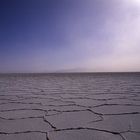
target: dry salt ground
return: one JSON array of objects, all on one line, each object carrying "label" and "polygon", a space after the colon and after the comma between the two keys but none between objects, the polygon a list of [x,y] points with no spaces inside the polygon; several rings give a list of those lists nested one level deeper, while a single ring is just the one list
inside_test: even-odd
[{"label": "dry salt ground", "polygon": [[64,74],[1,74],[0,77],[0,140],[140,140],[140,73],[70,73],[66,73]]}]

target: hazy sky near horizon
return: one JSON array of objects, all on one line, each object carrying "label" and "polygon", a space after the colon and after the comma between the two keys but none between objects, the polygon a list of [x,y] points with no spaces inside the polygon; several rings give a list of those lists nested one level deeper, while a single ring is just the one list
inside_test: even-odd
[{"label": "hazy sky near horizon", "polygon": [[26,72],[71,71],[91,71],[95,72],[102,71],[140,71],[140,0],[0,0],[0,72]]}]

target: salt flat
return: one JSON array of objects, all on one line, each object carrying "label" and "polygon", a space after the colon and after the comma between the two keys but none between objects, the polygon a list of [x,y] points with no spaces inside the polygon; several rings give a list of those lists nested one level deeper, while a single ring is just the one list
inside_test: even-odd
[{"label": "salt flat", "polygon": [[70,73],[63,74],[1,74],[0,77],[0,140],[95,140],[140,140],[140,73]]}]

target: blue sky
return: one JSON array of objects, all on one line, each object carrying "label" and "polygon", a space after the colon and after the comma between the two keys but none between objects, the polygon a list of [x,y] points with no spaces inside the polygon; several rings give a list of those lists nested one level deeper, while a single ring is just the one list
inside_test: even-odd
[{"label": "blue sky", "polygon": [[140,0],[65,0],[1,0],[0,3],[0,72],[51,72],[80,71],[84,72],[91,71],[89,72],[112,71],[140,71],[140,24]]}]

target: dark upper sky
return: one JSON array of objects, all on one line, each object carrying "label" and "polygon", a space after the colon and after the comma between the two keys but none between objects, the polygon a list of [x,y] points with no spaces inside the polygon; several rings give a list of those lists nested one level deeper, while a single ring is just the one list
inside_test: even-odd
[{"label": "dark upper sky", "polygon": [[139,58],[140,49],[139,45],[140,21],[140,0],[107,0],[109,1],[101,0],[0,0],[0,72],[36,72],[59,71],[136,71],[140,70]]}]

